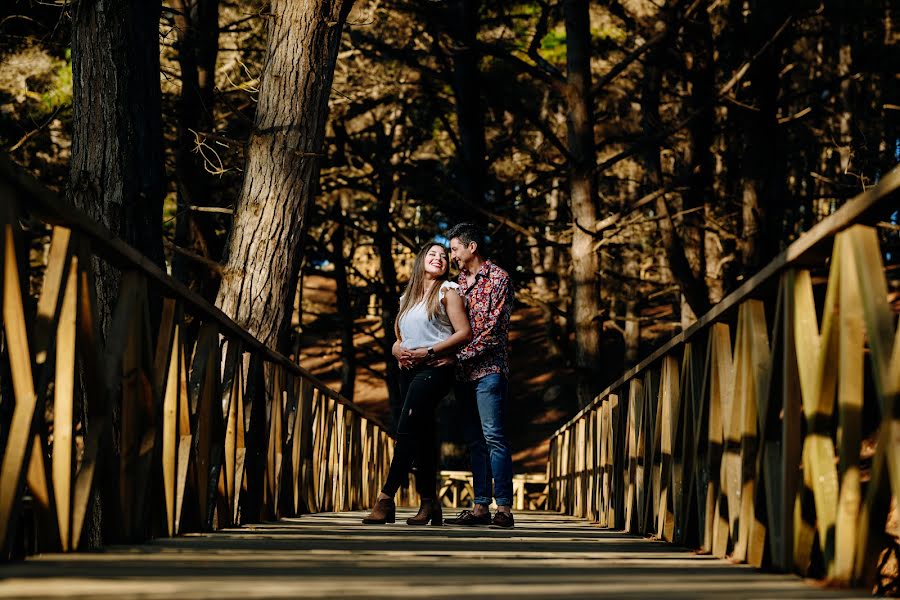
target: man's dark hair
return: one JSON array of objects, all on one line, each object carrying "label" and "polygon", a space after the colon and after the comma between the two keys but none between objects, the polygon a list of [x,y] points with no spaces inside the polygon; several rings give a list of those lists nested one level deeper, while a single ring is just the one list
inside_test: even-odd
[{"label": "man's dark hair", "polygon": [[473,223],[459,223],[450,229],[446,234],[446,238],[449,240],[456,238],[460,240],[463,244],[467,245],[473,242],[477,244],[477,253],[482,256],[486,256],[487,247],[485,240],[485,235],[481,227]]}]

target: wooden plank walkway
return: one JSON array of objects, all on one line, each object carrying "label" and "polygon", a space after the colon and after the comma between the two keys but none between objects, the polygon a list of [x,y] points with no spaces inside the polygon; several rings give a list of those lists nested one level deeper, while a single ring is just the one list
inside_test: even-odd
[{"label": "wooden plank walkway", "polygon": [[400,520],[412,515],[413,510],[401,509],[397,525],[363,526],[358,522],[363,513],[324,513],[281,522],[161,540],[133,547],[119,546],[95,553],[40,555],[24,562],[0,566],[0,598],[75,597],[108,598],[385,598],[724,598],[731,600],[758,598],[869,598],[862,592],[825,590],[792,576],[767,574],[660,543],[598,528],[583,520],[551,513],[519,513],[515,530],[447,527],[411,528]]}]

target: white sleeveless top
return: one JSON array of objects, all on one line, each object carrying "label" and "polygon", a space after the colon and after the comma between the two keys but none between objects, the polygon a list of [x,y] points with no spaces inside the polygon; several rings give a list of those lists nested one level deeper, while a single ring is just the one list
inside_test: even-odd
[{"label": "white sleeveless top", "polygon": [[[402,339],[401,347],[407,349],[426,348],[434,345],[450,337],[454,331],[445,307],[441,301],[438,312],[434,319],[429,319],[427,307],[423,300],[409,309],[401,318],[398,323]],[[447,289],[454,289],[459,293],[460,286],[455,282],[446,281],[441,284],[439,299],[443,301]]]}]

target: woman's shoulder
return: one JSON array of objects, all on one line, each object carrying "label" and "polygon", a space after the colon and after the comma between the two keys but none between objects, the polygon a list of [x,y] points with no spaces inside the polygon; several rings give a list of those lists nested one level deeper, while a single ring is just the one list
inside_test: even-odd
[{"label": "woman's shoulder", "polygon": [[452,290],[459,294],[460,292],[461,286],[457,283],[449,281],[445,281],[441,284],[440,291],[440,299],[443,300],[447,291]]}]

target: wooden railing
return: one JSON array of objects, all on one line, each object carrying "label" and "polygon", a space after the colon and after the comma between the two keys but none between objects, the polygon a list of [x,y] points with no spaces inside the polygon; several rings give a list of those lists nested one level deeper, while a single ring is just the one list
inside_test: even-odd
[{"label": "wooden railing", "polygon": [[613,383],[550,439],[550,508],[593,519],[603,526],[656,537],[741,562],[827,579],[838,584],[873,584],[886,547],[897,546],[886,533],[891,506],[900,496],[900,334],[891,305],[877,229],[866,224],[900,208],[900,169],[894,169],[876,186],[853,200],[797,240],[784,253],[692,325]]},{"label": "wooden railing", "polygon": [[[438,473],[438,499],[444,507],[449,508],[472,507],[475,497],[472,471],[443,470]],[[513,509],[518,511],[525,510],[547,510],[547,480],[546,473],[520,473],[513,476]]]},{"label": "wooden railing", "polygon": [[[85,545],[85,522],[99,517],[106,539],[126,541],[222,527],[314,511],[355,509],[372,505],[390,461],[393,444],[380,423],[334,392],[292,361],[265,346],[219,311],[83,214],[72,209],[3,159],[0,166],[0,285],[2,289],[2,334],[0,359],[0,558],[38,550],[75,550]],[[106,336],[98,328],[92,267],[95,256],[121,270],[119,296]],[[20,224],[26,219],[43,221],[53,226],[38,300],[28,298],[31,267]]]}]

